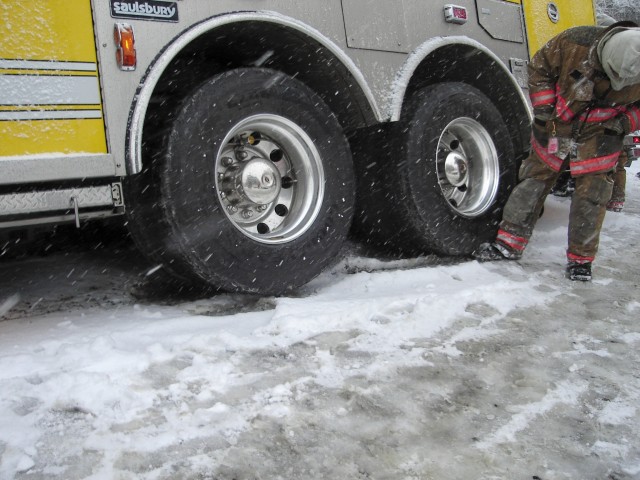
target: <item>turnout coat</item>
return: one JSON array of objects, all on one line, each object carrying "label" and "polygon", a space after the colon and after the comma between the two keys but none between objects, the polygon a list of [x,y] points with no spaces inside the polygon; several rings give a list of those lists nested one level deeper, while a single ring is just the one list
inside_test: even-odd
[{"label": "turnout coat", "polygon": [[[535,54],[528,67],[530,95],[535,117],[533,126],[532,149],[552,170],[559,171],[568,155],[570,159],[570,168],[573,176],[610,171],[614,169],[623,146],[623,136],[640,128],[640,84],[628,86],[619,91],[613,90],[598,58],[596,48],[602,37],[614,26],[607,28],[586,26],[568,29],[551,40]],[[557,138],[558,150],[553,146],[556,140],[549,141],[551,136]]]}]

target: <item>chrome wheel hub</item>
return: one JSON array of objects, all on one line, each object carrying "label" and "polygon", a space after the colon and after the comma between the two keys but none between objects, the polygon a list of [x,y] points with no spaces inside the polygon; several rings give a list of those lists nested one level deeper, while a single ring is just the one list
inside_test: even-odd
[{"label": "chrome wheel hub", "polygon": [[465,157],[456,152],[452,152],[447,155],[445,162],[445,174],[448,182],[452,185],[457,187],[463,185],[467,179],[468,168],[467,161]]},{"label": "chrome wheel hub", "polygon": [[312,140],[301,127],[284,117],[268,114],[260,114],[245,119],[233,127],[226,136],[216,157],[215,172],[217,197],[225,213],[234,226],[247,236],[261,243],[275,244],[286,243],[300,236],[313,225],[323,201],[325,177],[321,157]]},{"label": "chrome wheel hub", "polygon": [[474,119],[466,117],[460,117],[449,123],[442,132],[438,142],[436,157],[436,165],[439,185],[443,195],[451,207],[457,214],[467,217],[476,217],[481,215],[489,209],[496,199],[499,184],[500,168],[498,154],[491,136],[484,126]]},{"label": "chrome wheel hub", "polygon": [[262,158],[255,158],[246,162],[236,165],[232,164],[224,173],[221,181],[224,191],[230,192],[227,197],[227,202],[232,205],[261,206],[270,204],[279,196],[281,187],[281,178],[278,169],[269,161]]}]

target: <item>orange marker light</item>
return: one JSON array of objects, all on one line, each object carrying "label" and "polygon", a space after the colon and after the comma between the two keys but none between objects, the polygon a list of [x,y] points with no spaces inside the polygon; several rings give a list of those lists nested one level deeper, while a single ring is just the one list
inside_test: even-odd
[{"label": "orange marker light", "polygon": [[135,46],[135,40],[132,25],[125,23],[116,23],[114,26],[114,39],[116,46],[116,60],[118,65],[121,70],[128,71],[135,70],[137,61]]}]

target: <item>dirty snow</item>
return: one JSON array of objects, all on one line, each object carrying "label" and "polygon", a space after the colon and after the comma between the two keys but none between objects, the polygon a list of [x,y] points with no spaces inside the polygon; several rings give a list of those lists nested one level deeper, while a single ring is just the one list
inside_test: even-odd
[{"label": "dirty snow", "polygon": [[571,283],[562,276],[569,200],[550,197],[525,257],[517,263],[456,262],[428,257],[401,262],[370,258],[350,245],[346,259],[294,295],[280,298],[227,295],[188,301],[139,301],[127,293],[132,284],[154,266],[143,263],[131,247],[63,252],[0,263],[0,479],[6,479],[475,479],[640,479],[640,304],[639,291],[640,183],[637,161],[629,172],[626,211],[607,215],[592,284]]}]

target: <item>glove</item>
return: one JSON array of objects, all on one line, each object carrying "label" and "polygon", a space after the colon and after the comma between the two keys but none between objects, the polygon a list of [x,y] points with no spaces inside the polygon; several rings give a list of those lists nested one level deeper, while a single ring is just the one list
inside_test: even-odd
[{"label": "glove", "polygon": [[617,116],[612,119],[604,123],[603,126],[605,129],[605,134],[610,135],[620,136],[624,136],[626,132],[624,122],[624,118],[621,116]]}]

